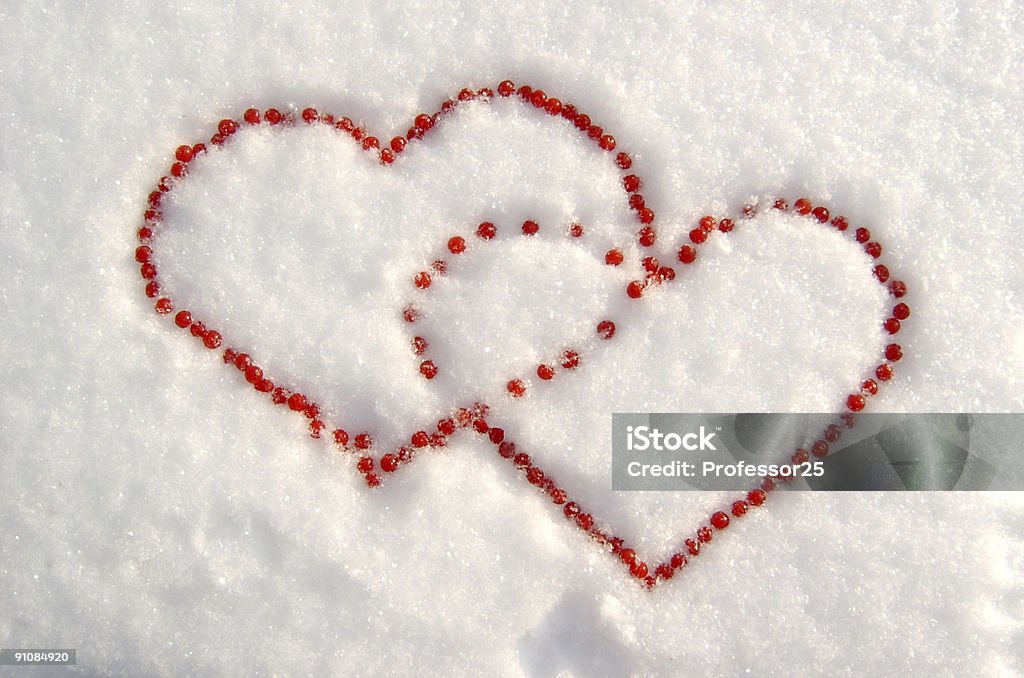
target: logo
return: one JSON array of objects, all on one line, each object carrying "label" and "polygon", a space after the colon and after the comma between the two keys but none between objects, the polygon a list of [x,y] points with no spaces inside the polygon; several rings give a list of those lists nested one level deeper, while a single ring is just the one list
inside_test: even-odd
[{"label": "logo", "polygon": [[715,437],[715,432],[708,433],[702,424],[697,432],[692,432],[681,435],[673,432],[664,435],[659,429],[646,426],[627,426],[627,451],[677,451],[681,449],[690,451],[703,450],[718,451],[711,439]]}]

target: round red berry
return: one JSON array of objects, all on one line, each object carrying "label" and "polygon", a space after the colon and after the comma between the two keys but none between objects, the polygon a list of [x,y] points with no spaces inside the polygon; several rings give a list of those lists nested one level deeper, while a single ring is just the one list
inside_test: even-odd
[{"label": "round red berry", "polygon": [[580,356],[576,351],[568,350],[563,353],[561,360],[561,364],[564,369],[574,369],[578,367],[580,363]]},{"label": "round red berry", "polygon": [[191,326],[192,322],[192,317],[190,312],[182,310],[178,312],[175,316],[175,324],[180,328],[187,328]]},{"label": "round red berry", "polygon": [[901,345],[893,343],[886,346],[884,355],[889,362],[898,362],[903,356]]},{"label": "round red berry", "polygon": [[632,168],[632,160],[629,154],[623,152],[619,152],[616,157],[616,163],[620,169],[626,170]]},{"label": "round red berry", "polygon": [[513,397],[518,398],[523,396],[526,391],[526,386],[520,379],[512,379],[506,385],[506,391]]},{"label": "round red berry", "polygon": [[483,222],[478,227],[476,233],[478,237],[485,240],[489,240],[494,238],[496,234],[496,228],[494,224],[490,222]]},{"label": "round red berry", "polygon": [[537,374],[540,379],[545,380],[551,380],[555,374],[554,370],[550,365],[542,364],[537,367]]},{"label": "round red berry", "polygon": [[730,523],[730,519],[728,514],[722,511],[713,513],[710,519],[711,524],[718,530],[724,530]]},{"label": "round red berry", "polygon": [[907,304],[903,303],[899,303],[893,307],[892,313],[895,318],[899,320],[905,320],[910,317],[911,313],[910,308]]},{"label": "round red berry", "polygon": [[865,228],[858,228],[855,232],[855,240],[859,243],[867,243],[870,239],[871,235],[869,230]]},{"label": "round red berry", "polygon": [[422,376],[428,380],[431,380],[437,376],[438,372],[438,368],[434,362],[429,360],[420,363],[419,370]]},{"label": "round red berry", "polygon": [[641,187],[641,179],[636,175],[631,174],[623,177],[623,186],[626,191],[630,193],[636,193]]},{"label": "round red berry", "polygon": [[691,264],[697,259],[697,249],[691,245],[683,245],[678,252],[678,260],[684,264]]},{"label": "round red berry", "polygon": [[653,228],[647,227],[640,229],[638,235],[638,241],[641,246],[646,247],[650,247],[654,245],[656,241],[656,233]]},{"label": "round red berry", "polygon": [[689,234],[689,239],[695,244],[700,244],[704,243],[707,239],[708,235],[707,231],[698,228],[690,231]]},{"label": "round red berry", "polygon": [[894,317],[889,317],[883,324],[885,330],[890,334],[895,334],[899,332],[901,328],[901,324],[899,320]]},{"label": "round red berry", "polygon": [[538,233],[539,229],[539,225],[535,221],[531,220],[525,220],[522,226],[522,230],[523,234],[528,236],[532,236]]},{"label": "round red berry", "polygon": [[642,297],[644,288],[643,282],[634,280],[628,284],[626,289],[628,297],[635,299]]},{"label": "round red berry", "polygon": [[894,371],[890,364],[882,364],[875,369],[875,377],[882,381],[888,381],[893,377]]},{"label": "round red berry", "polygon": [[748,507],[747,502],[741,500],[733,502],[731,506],[731,511],[733,515],[737,517],[741,517],[747,513]]},{"label": "round red berry", "polygon": [[180,145],[175,152],[175,158],[179,161],[188,163],[192,159],[194,154],[192,147],[185,145]]},{"label": "round red berry", "polygon": [[155,304],[155,308],[158,313],[164,315],[168,314],[172,312],[174,308],[173,302],[168,298],[160,298]]},{"label": "round red berry", "polygon": [[866,405],[866,401],[863,395],[857,394],[850,394],[847,399],[847,408],[853,412],[859,412],[863,410]]},{"label": "round red berry", "polygon": [[795,201],[794,206],[794,210],[797,214],[804,215],[811,213],[812,209],[812,204],[808,199],[804,198],[800,198]]},{"label": "round red berry", "polygon": [[500,96],[505,97],[511,96],[515,90],[515,86],[513,82],[509,80],[505,80],[500,83],[499,84],[497,89]]},{"label": "round red berry", "polygon": [[616,330],[615,322],[608,320],[601,320],[597,326],[597,331],[600,337],[605,340],[611,339],[614,335]]},{"label": "round red berry", "polygon": [[365,450],[371,448],[373,444],[373,440],[371,435],[365,432],[356,435],[354,443],[357,449]]},{"label": "round red berry", "polygon": [[747,496],[747,502],[751,505],[756,507],[764,504],[766,497],[766,492],[760,489],[756,489],[749,492]]},{"label": "round red berry", "polygon": [[431,277],[428,273],[424,272],[419,272],[414,278],[414,282],[415,286],[419,289],[426,289],[430,287],[431,283]]},{"label": "round red berry", "polygon": [[605,264],[612,266],[618,266],[622,264],[624,260],[624,256],[621,250],[616,248],[608,251],[605,256]]},{"label": "round red berry", "polygon": [[822,206],[818,206],[812,210],[812,214],[816,220],[820,223],[826,223],[829,219],[830,214],[828,209]]},{"label": "round red berry", "polygon": [[222,342],[222,338],[219,332],[212,330],[208,330],[203,336],[203,343],[205,347],[212,350],[218,348]]}]

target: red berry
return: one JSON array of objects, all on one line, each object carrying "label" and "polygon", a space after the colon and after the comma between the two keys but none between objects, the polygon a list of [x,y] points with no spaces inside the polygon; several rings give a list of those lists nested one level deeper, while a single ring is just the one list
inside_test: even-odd
[{"label": "red berry", "polygon": [[362,141],[362,149],[367,150],[379,148],[379,141],[376,137],[372,136],[366,136]]},{"label": "red berry", "polygon": [[901,345],[893,343],[886,346],[884,355],[889,362],[898,362],[903,356]]},{"label": "red berry", "polygon": [[553,368],[548,365],[542,364],[537,367],[537,374],[540,379],[545,380],[551,380],[554,376],[555,373]]},{"label": "red berry", "polygon": [[180,328],[188,328],[192,323],[192,317],[190,312],[182,310],[178,312],[175,317],[175,324]]},{"label": "red berry", "polygon": [[584,234],[584,230],[581,224],[577,223],[572,223],[569,229],[569,233],[571,237],[578,238]]},{"label": "red berry", "polygon": [[245,378],[247,382],[254,385],[263,379],[263,370],[259,367],[255,365],[252,365],[245,370]]},{"label": "red berry", "polygon": [[855,240],[859,243],[865,243],[869,241],[871,236],[870,231],[865,228],[858,228],[855,232]]},{"label": "red berry", "polygon": [[155,304],[155,308],[157,312],[163,315],[169,314],[173,311],[174,307],[173,303],[170,299],[165,297],[166,298],[160,298]]},{"label": "red berry", "polygon": [[574,122],[575,126],[582,131],[588,130],[591,125],[591,120],[589,116],[585,114],[578,114]]},{"label": "red berry", "polygon": [[641,223],[645,224],[649,224],[654,221],[655,215],[653,211],[646,207],[644,207],[638,211],[638,219]]},{"label": "red berry", "polygon": [[698,228],[690,231],[689,234],[689,239],[695,244],[701,244],[707,240],[708,234],[705,230]]},{"label": "red berry", "polygon": [[882,381],[888,381],[893,377],[894,371],[890,364],[882,364],[875,369],[875,377]]},{"label": "red berry", "polygon": [[147,241],[151,238],[153,234],[152,229],[145,226],[138,229],[137,236],[140,241]]},{"label": "red berry", "polygon": [[412,339],[412,343],[413,349],[415,355],[422,355],[426,350],[430,346],[426,339],[422,337],[417,336]]},{"label": "red berry", "polygon": [[766,497],[766,492],[760,489],[756,489],[749,492],[747,496],[747,500],[749,504],[756,507],[764,504]]},{"label": "red berry", "polygon": [[580,363],[580,356],[576,351],[568,350],[563,353],[561,360],[561,364],[564,369],[574,369],[578,367]]},{"label": "red berry", "polygon": [[901,298],[906,295],[907,291],[907,287],[905,283],[899,280],[895,280],[890,283],[889,288],[891,294],[896,298]]},{"label": "red berry", "polygon": [[499,427],[491,427],[488,431],[487,435],[491,443],[495,445],[500,445],[501,442],[503,442],[505,433],[503,429]]},{"label": "red berry", "polygon": [[146,284],[145,293],[147,297],[152,298],[156,297],[159,292],[160,288],[159,284],[152,281]]},{"label": "red berry", "polygon": [[413,447],[418,449],[428,446],[430,442],[430,436],[424,431],[418,431],[411,435],[410,441]]},{"label": "red berry", "polygon": [[654,245],[656,241],[656,233],[653,228],[645,227],[638,232],[638,241],[641,246],[646,247],[650,247]]},{"label": "red berry", "polygon": [[778,198],[773,202],[773,208],[780,211],[784,211],[788,210],[788,203],[784,199]]},{"label": "red berry", "polygon": [[260,114],[258,110],[254,108],[247,108],[243,114],[243,118],[245,122],[251,125],[256,125],[260,123]]},{"label": "red berry", "polygon": [[602,150],[609,151],[613,151],[616,147],[617,143],[613,135],[607,134],[603,134],[598,141],[599,146]]},{"label": "red berry", "polygon": [[833,218],[831,223],[836,229],[840,231],[844,231],[848,229],[849,224],[847,219],[843,216],[838,216]]},{"label": "red berry", "polygon": [[863,393],[870,395],[876,395],[878,391],[878,385],[873,379],[867,379],[862,382],[861,389]]},{"label": "red berry", "polygon": [[373,440],[370,434],[364,432],[356,435],[355,440],[355,448],[363,450],[370,449],[373,444]]},{"label": "red berry", "polygon": [[416,308],[412,306],[406,306],[403,310],[403,318],[406,322],[413,323],[417,321],[421,316],[420,312]]},{"label": "red berry", "polygon": [[839,439],[841,435],[841,431],[839,427],[835,424],[831,424],[825,428],[824,437],[827,442],[835,442]]},{"label": "red berry", "polygon": [[140,265],[140,274],[144,279],[151,280],[155,278],[157,274],[157,270],[154,264],[148,262]]},{"label": "red berry", "polygon": [[237,124],[233,120],[225,119],[218,123],[218,133],[224,137],[232,135],[237,131]]},{"label": "red berry", "polygon": [[549,495],[551,496],[552,500],[556,505],[560,505],[564,504],[568,499],[568,495],[563,489],[556,487],[552,487],[549,491]]},{"label": "red berry", "polygon": [[734,228],[734,222],[730,219],[721,219],[718,226],[719,230],[726,233],[731,232]]},{"label": "red berry", "polygon": [[306,107],[301,113],[301,117],[306,124],[311,124],[319,120],[319,114],[316,109],[311,107]]},{"label": "red berry", "polygon": [[205,336],[207,332],[207,328],[205,326],[202,322],[194,321],[189,329],[192,336],[199,338],[201,338]]},{"label": "red berry", "polygon": [[674,553],[669,562],[670,567],[674,570],[678,570],[687,564],[687,560],[685,556],[681,553]]},{"label": "red berry", "polygon": [[347,445],[349,441],[349,434],[345,430],[341,429],[336,429],[333,433],[334,440],[337,445],[343,446]]},{"label": "red berry", "polygon": [[374,466],[374,461],[371,457],[365,456],[361,457],[357,463],[357,467],[359,471],[365,474],[371,472]]},{"label": "red berry", "polygon": [[389,453],[383,456],[380,461],[381,468],[384,472],[391,473],[395,472],[398,469],[399,463],[398,457],[394,454]]},{"label": "red berry", "polygon": [[455,236],[450,238],[447,245],[449,251],[453,254],[459,254],[465,251],[466,247],[466,240],[460,236]]},{"label": "red berry", "polygon": [[808,453],[805,449],[800,448],[795,451],[791,456],[791,460],[793,464],[798,465],[803,464],[807,462],[809,458]]},{"label": "red berry", "polygon": [[889,269],[885,265],[879,264],[874,267],[873,273],[877,280],[881,283],[885,283],[889,278],[890,274]]},{"label": "red berry", "polygon": [[[521,470],[525,469],[531,465],[531,459],[528,454],[523,453],[519,453],[514,455],[513,459],[513,463],[515,467]],[[578,513],[578,506],[577,511]]]},{"label": "red berry", "polygon": [[734,516],[738,517],[742,517],[747,512],[748,508],[747,502],[743,501],[734,501],[731,506],[731,511]]},{"label": "red berry", "polygon": [[274,108],[270,108],[265,112],[264,117],[266,121],[272,125],[276,125],[282,122],[283,118],[282,114],[278,110]]},{"label": "red berry", "polygon": [[890,334],[895,334],[899,332],[901,328],[901,324],[899,320],[894,317],[890,317],[884,322],[883,326],[886,331]]},{"label": "red berry", "polygon": [[603,128],[597,125],[591,125],[586,131],[589,138],[597,140],[603,135]]},{"label": "red berry", "polygon": [[616,157],[616,163],[620,169],[626,170],[631,168],[632,164],[632,160],[629,154],[623,152],[619,152]]},{"label": "red berry", "polygon": [[629,297],[635,299],[642,297],[644,288],[643,282],[634,280],[629,283],[626,290]]},{"label": "red berry", "polygon": [[428,380],[431,380],[436,377],[438,373],[438,369],[435,363],[431,359],[420,363],[419,370],[422,376]]},{"label": "red berry", "polygon": [[705,216],[700,219],[698,224],[698,228],[706,233],[708,233],[713,230],[716,226],[716,221],[713,217],[709,216]]},{"label": "red berry", "polygon": [[857,394],[850,394],[847,399],[847,408],[853,412],[859,412],[863,410],[866,404],[864,396]]},{"label": "red berry", "polygon": [[414,125],[416,129],[423,131],[429,130],[433,126],[434,122],[432,116],[422,113],[417,115],[414,121]]},{"label": "red berry", "polygon": [[235,366],[238,370],[243,371],[247,368],[252,364],[251,358],[248,354],[244,353],[237,353],[233,361]]},{"label": "red berry", "polygon": [[638,191],[642,185],[639,177],[635,175],[631,174],[623,177],[623,186],[626,191],[630,193],[634,193]]},{"label": "red berry", "polygon": [[698,540],[702,543],[706,543],[710,542],[713,538],[713,534],[709,526],[704,526],[699,528],[697,532],[697,536]]},{"label": "red berry", "polygon": [[534,107],[539,108],[543,108],[547,101],[547,97],[544,91],[537,89],[539,90],[534,90],[530,96],[530,102]]},{"label": "red berry", "polygon": [[678,260],[684,264],[691,264],[697,259],[697,249],[690,245],[683,245],[678,252]]},{"label": "red berry", "polygon": [[829,219],[830,214],[828,209],[824,207],[820,206],[812,209],[812,214],[819,223],[826,223]]},{"label": "red berry", "polygon": [[414,278],[414,282],[415,286],[419,289],[426,289],[430,287],[431,283],[431,277],[428,273],[424,272],[419,272]]},{"label": "red berry", "polygon": [[521,85],[517,91],[518,95],[525,101],[528,101],[532,92],[532,88],[528,85]]},{"label": "red berry", "polygon": [[614,336],[616,329],[614,322],[607,320],[601,320],[597,326],[597,331],[600,337],[606,340],[610,339]]},{"label": "red berry", "polygon": [[627,565],[632,566],[636,561],[636,554],[634,549],[630,548],[624,548],[619,551],[619,557],[622,562]]},{"label": "red berry", "polygon": [[135,260],[140,263],[145,263],[149,261],[152,255],[152,251],[150,247],[144,245],[137,248],[135,252]]},{"label": "red berry", "polygon": [[254,388],[259,392],[263,393],[267,393],[271,392],[274,388],[273,382],[269,380],[264,378],[254,384]]},{"label": "red berry", "polygon": [[700,554],[701,544],[699,541],[692,539],[686,539],[684,542],[687,548],[688,553],[692,556],[696,556]]},{"label": "red berry", "polygon": [[513,82],[509,80],[505,80],[498,84],[498,92],[500,96],[505,97],[511,96],[515,90],[515,86]]},{"label": "red berry", "polygon": [[562,108],[562,103],[556,98],[549,98],[544,106],[545,111],[550,115],[555,116],[560,115]]},{"label": "red berry", "polygon": [[219,332],[212,330],[208,330],[203,336],[203,342],[207,349],[217,349],[222,343],[222,338]]},{"label": "red berry", "polygon": [[710,519],[711,524],[718,530],[724,530],[730,523],[730,518],[725,512],[720,511],[713,513]]},{"label": "red berry", "polygon": [[879,243],[875,242],[870,242],[865,245],[865,250],[871,257],[876,259],[880,257],[882,253],[882,247]]},{"label": "red berry", "polygon": [[823,458],[827,455],[829,451],[829,447],[826,441],[822,440],[817,440],[812,446],[811,452],[815,457],[819,458]]},{"label": "red berry", "polygon": [[624,260],[624,256],[621,250],[617,249],[612,249],[607,252],[605,256],[605,261],[607,265],[614,266],[618,266],[622,264]]},{"label": "red berry", "polygon": [[366,475],[366,482],[369,487],[378,487],[382,483],[380,476],[376,474],[371,473]]},{"label": "red berry", "polygon": [[187,175],[188,171],[188,168],[186,164],[181,162],[176,162],[171,165],[170,171],[171,175],[177,178],[181,178]]},{"label": "red berry", "polygon": [[892,313],[894,317],[900,320],[905,320],[910,317],[911,313],[910,308],[907,304],[903,303],[899,303],[893,307]]},{"label": "red berry", "polygon": [[660,281],[665,282],[674,280],[676,276],[675,270],[670,267],[664,266],[659,268],[656,274],[656,278]]},{"label": "red berry", "polygon": [[485,240],[489,240],[494,238],[496,234],[496,228],[494,224],[490,222],[483,222],[478,227],[476,233],[478,237]]},{"label": "red berry", "polygon": [[523,223],[522,227],[522,231],[524,235],[531,236],[536,234],[539,230],[539,226],[534,220],[528,220]]},{"label": "red berry", "polygon": [[809,214],[812,210],[812,205],[808,199],[804,198],[800,198],[795,201],[794,206],[794,211],[801,215],[805,215]]},{"label": "red berry", "polygon": [[291,410],[299,412],[305,410],[308,404],[306,397],[300,393],[293,393],[288,399],[288,406]]},{"label": "red berry", "polygon": [[381,163],[385,165],[389,165],[393,163],[395,159],[395,153],[389,149],[385,149],[380,151],[379,155]]},{"label": "red berry", "polygon": [[538,467],[530,466],[527,470],[527,479],[530,484],[540,487],[544,483],[545,477],[543,473]]},{"label": "red berry", "polygon": [[194,155],[192,147],[185,145],[180,145],[175,152],[175,156],[178,161],[187,162],[191,161]]},{"label": "red berry", "polygon": [[513,379],[508,382],[506,386],[507,392],[513,397],[518,398],[523,396],[526,391],[526,386],[520,379]]}]

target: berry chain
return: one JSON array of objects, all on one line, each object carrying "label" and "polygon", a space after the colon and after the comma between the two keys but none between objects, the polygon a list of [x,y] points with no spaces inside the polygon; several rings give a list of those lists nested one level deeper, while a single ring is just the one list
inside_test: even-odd
[{"label": "berry chain", "polygon": [[[411,435],[408,444],[374,457],[374,439],[368,431],[351,436],[343,427],[332,427],[330,435],[338,449],[351,455],[369,487],[380,487],[384,477],[407,465],[424,449],[445,447],[449,438],[464,429],[484,436],[496,448],[498,456],[514,465],[528,483],[546,494],[567,519],[618,559],[632,576],[650,588],[669,579],[734,519],[744,516],[750,508],[762,506],[779,482],[789,482],[788,476],[767,477],[724,510],[714,511],[692,536],[682,540],[676,552],[652,566],[638,556],[636,550],[602,526],[499,427],[488,422],[489,406],[476,402],[438,420],[432,431],[420,430]],[[307,108],[297,115],[291,111],[246,109],[240,120],[222,119],[208,144],[222,146],[247,127],[307,125],[327,125],[350,137],[384,166],[391,166],[411,143],[422,139],[463,101],[518,100],[572,126],[608,154],[622,174],[622,188],[638,225],[633,235],[642,249],[652,248],[657,240],[655,215],[640,192],[644,182],[632,172],[633,157],[618,149],[616,139],[575,106],[527,85],[517,87],[506,79],[496,89],[462,89],[454,99],[446,100],[435,114],[419,113],[406,134],[393,137],[386,145],[349,119]],[[175,303],[161,290],[154,247],[163,221],[163,197],[188,176],[190,163],[207,152],[207,144],[179,145],[167,173],[148,196],[135,254],[148,298],[155,299],[154,308],[213,351],[223,346],[221,333],[186,310],[175,311]],[[846,398],[846,409],[807,450],[798,449],[790,456],[794,465],[807,461],[810,455],[823,459],[869,400],[895,374],[893,365],[903,357],[902,346],[889,342],[871,376]],[[311,437],[320,438],[329,427],[319,405],[310,396],[271,380],[247,352],[226,346],[221,353],[224,362],[238,369],[253,389],[306,418]],[[883,248],[865,227],[850,230],[846,217],[832,216],[828,208],[801,197],[791,206],[782,198],[774,200],[769,209],[792,213],[849,234],[874,261],[882,258]],[[754,218],[760,206],[747,204],[733,218],[702,217],[675,254],[681,271],[697,261],[700,247],[717,231],[730,234],[742,220]],[[653,288],[676,280],[677,270],[648,255],[640,261],[645,277],[628,282],[624,294],[637,301]],[[550,381],[561,370],[574,370],[581,366],[583,351],[573,347],[562,349],[555,360],[539,364],[534,372],[540,381]],[[887,265],[876,262],[872,274],[897,300],[908,294],[905,283],[893,277]],[[449,261],[438,258],[429,269],[412,275],[413,288],[423,291],[431,287],[434,277],[448,274]],[[890,335],[896,335],[911,313],[907,303],[897,302],[882,327]],[[509,398],[525,397],[532,380],[514,375],[504,387]],[[613,339],[617,322],[606,317],[595,323],[596,336],[601,342]],[[447,254],[457,258],[467,251],[467,237],[453,234],[446,243]],[[483,243],[497,236],[496,224],[483,221],[473,233]],[[428,380],[436,378],[441,367],[427,358],[419,364],[419,375]],[[614,247],[603,255],[607,266],[621,266],[626,259],[622,248]],[[413,303],[400,312],[410,327],[423,316]],[[410,340],[415,354],[422,357],[430,346],[426,338],[416,335]],[[534,236],[541,230],[537,222],[528,219],[520,228],[524,237]],[[571,239],[584,237],[584,225],[572,222],[565,231]]]}]

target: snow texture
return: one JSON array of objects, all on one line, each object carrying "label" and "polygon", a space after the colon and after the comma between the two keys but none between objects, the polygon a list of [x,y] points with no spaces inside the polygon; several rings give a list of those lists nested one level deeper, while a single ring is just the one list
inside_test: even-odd
[{"label": "snow texture", "polygon": [[[569,524],[480,438],[463,434],[371,492],[346,458],[305,434],[302,419],[259,398],[211,352],[151,310],[132,257],[145,197],[170,164],[175,146],[210,138],[216,121],[250,107],[316,107],[353,118],[387,140],[463,86],[495,86],[504,77],[541,87],[587,112],[632,153],[660,227],[659,255],[667,261],[701,214],[733,212],[753,198],[809,196],[871,229],[911,291],[898,376],[871,405],[877,412],[1023,411],[1024,293],[1021,191],[1024,11],[1013,2],[722,2],[594,3],[314,2],[302,3],[6,3],[0,10],[0,272],[0,647],[77,647],[81,675],[485,674],[490,675],[1019,675],[1024,672],[1024,504],[1019,493],[788,493],[736,524],[672,581],[649,594]],[[611,493],[609,415],[615,411],[817,411],[837,409],[886,342],[878,327],[890,302],[872,280],[870,259],[845,236],[790,216],[765,214],[711,240],[682,278],[637,306],[620,292],[638,267],[604,267],[607,247],[630,244],[634,224],[608,155],[536,109],[507,101],[469,104],[385,171],[340,135],[323,127],[249,132],[198,161],[173,196],[157,246],[162,278],[180,306],[194,309],[349,426],[395,444],[453,405],[483,397],[512,435],[602,518],[653,556],[663,556],[724,498],[713,493]],[[504,383],[568,346],[588,348],[580,370],[531,387],[522,402],[502,396]],[[430,385],[419,377],[399,311],[410,300],[422,305],[432,353],[445,369]],[[471,248],[425,293],[410,283],[460,233]],[[618,319],[616,340],[599,346],[592,329],[599,316]],[[499,237],[485,244],[470,235],[482,219],[496,223]],[[542,225],[535,239],[517,235],[526,217]],[[564,235],[573,220],[586,226],[583,239]]]}]

